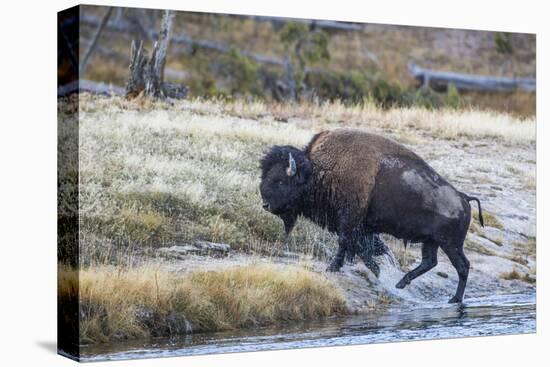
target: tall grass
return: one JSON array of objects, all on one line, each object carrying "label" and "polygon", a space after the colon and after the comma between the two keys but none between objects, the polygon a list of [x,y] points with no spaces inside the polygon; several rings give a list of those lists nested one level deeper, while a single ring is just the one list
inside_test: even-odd
[{"label": "tall grass", "polygon": [[[352,105],[345,104],[338,101],[319,104],[267,104],[263,102],[249,103],[238,101],[232,103],[222,104],[224,110],[231,114],[249,118],[260,118],[267,115],[281,116],[285,119],[293,118],[305,120],[302,125],[317,128],[324,126],[333,127],[338,124],[344,123],[348,126],[367,128],[389,129],[414,134],[414,130],[420,129],[442,139],[455,139],[460,137],[485,138],[490,138],[513,144],[527,144],[535,142],[536,132],[536,120],[532,117],[523,119],[514,117],[508,114],[491,111],[483,111],[474,109],[458,110],[454,109],[432,110],[417,107],[405,108],[395,108],[387,110],[368,103]],[[207,103],[202,109],[208,110]]]},{"label": "tall grass", "polygon": [[327,279],[302,267],[293,266],[251,265],[216,271],[198,271],[177,275],[150,265],[136,268],[97,267],[80,270],[79,277],[71,276],[71,270],[65,270],[60,273],[60,302],[75,297],[75,293],[79,291],[80,309],[80,337],[82,343],[93,343],[132,338],[155,336],[167,336],[204,331],[214,331],[279,323],[286,321],[312,319],[347,312],[342,293]]}]

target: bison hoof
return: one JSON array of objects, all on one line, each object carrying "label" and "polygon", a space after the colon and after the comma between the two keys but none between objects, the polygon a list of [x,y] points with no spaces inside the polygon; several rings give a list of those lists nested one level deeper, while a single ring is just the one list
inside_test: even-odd
[{"label": "bison hoof", "polygon": [[450,303],[461,303],[462,301],[462,300],[458,298],[455,296],[454,296],[447,302]]},{"label": "bison hoof", "polygon": [[402,289],[406,287],[409,283],[406,279],[403,279],[401,280],[397,283],[395,287],[399,289]]},{"label": "bison hoof", "polygon": [[329,272],[338,272],[340,271],[340,267],[336,265],[332,264],[331,264],[327,267],[326,271]]}]

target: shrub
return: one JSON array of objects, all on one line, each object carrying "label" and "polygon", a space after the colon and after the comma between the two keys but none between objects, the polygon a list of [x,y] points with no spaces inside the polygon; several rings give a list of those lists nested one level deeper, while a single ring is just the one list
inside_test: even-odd
[{"label": "shrub", "polygon": [[512,54],[513,52],[511,35],[510,33],[496,32],[495,35],[495,43],[497,51],[498,52],[504,54]]},{"label": "shrub", "polygon": [[236,49],[232,48],[229,53],[222,55],[217,62],[220,76],[225,79],[229,93],[234,96],[245,95],[260,95],[263,93],[259,87],[257,74],[258,66],[252,59],[238,53]]},{"label": "shrub", "polygon": [[447,88],[447,92],[445,102],[446,106],[455,109],[459,107],[460,103],[460,94],[458,90],[452,82],[451,84],[449,84]]},{"label": "shrub", "polygon": [[116,243],[124,245],[133,244],[161,244],[167,240],[170,236],[168,219],[160,213],[150,209],[139,209],[123,208],[117,213],[111,215],[107,214],[95,216],[81,215],[81,228],[86,231],[100,235],[112,240]]}]

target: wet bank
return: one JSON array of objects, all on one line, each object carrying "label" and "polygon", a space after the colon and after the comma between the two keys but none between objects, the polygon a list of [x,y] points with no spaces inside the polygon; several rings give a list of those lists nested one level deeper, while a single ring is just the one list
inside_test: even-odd
[{"label": "wet bank", "polygon": [[94,361],[166,357],[220,353],[243,352],[314,347],[350,345],[448,338],[517,334],[532,333],[536,331],[536,317],[535,292],[524,293],[492,296],[468,299],[466,303],[459,305],[451,305],[434,302],[405,306],[391,306],[368,313],[350,316],[329,318],[312,322],[304,322],[282,325],[275,327],[250,329],[227,332],[195,334],[174,338],[139,340],[101,345],[82,346],[82,361]]}]

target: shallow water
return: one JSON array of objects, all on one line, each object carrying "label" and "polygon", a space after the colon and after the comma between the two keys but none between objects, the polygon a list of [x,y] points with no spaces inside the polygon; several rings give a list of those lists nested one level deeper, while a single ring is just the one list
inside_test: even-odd
[{"label": "shallow water", "polygon": [[497,295],[488,297],[467,299],[466,303],[461,305],[451,305],[439,303],[424,303],[411,306],[401,305],[387,308],[382,311],[361,315],[331,318],[319,321],[296,323],[276,327],[241,330],[228,332],[206,333],[183,336],[179,338],[156,339],[88,346],[81,347],[82,361],[93,361],[164,357],[282,349],[379,343],[446,338],[531,333],[535,332],[536,320],[535,293],[525,294]]}]

